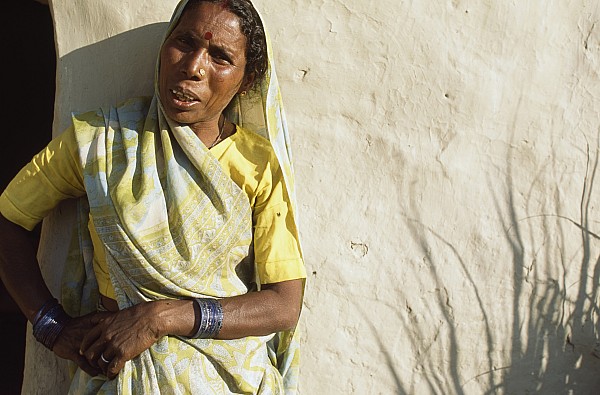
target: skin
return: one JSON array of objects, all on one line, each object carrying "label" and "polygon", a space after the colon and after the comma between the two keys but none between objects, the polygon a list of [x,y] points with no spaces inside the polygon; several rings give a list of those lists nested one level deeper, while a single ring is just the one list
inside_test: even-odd
[{"label": "skin", "polygon": [[[163,45],[160,58],[159,93],[164,108],[168,116],[179,123],[189,125],[205,145],[210,146],[218,136],[221,113],[234,95],[247,88],[253,83],[253,76],[244,75],[246,39],[240,31],[238,17],[216,4],[203,3],[185,11],[178,25]],[[192,336],[195,319],[193,304],[190,300],[162,300],[142,303],[121,311],[92,313],[86,316],[71,318],[58,338],[52,350],[60,357],[72,360],[91,376],[102,373],[112,380],[128,361],[147,349],[161,337],[167,335]],[[260,336],[293,328],[298,321],[303,296],[303,279],[262,285],[262,291],[221,299],[225,319],[217,339],[233,339],[250,336]],[[0,275],[7,289],[28,320],[32,321],[36,313],[52,296],[41,275],[35,253],[27,231],[0,215]],[[195,99],[182,101],[172,90],[184,93]],[[234,125],[225,123],[226,135],[234,132]],[[203,38],[208,30],[213,34],[210,40]],[[102,354],[110,363],[100,360]],[[199,72],[201,68],[205,70],[204,76]]]}]

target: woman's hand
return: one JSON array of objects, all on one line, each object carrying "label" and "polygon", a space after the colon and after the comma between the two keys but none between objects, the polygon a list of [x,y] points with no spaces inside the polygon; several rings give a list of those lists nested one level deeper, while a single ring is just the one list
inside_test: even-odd
[{"label": "woman's hand", "polygon": [[92,313],[85,316],[73,318],[68,321],[57,339],[52,350],[57,356],[74,361],[80,368],[90,375],[94,376],[102,372],[96,364],[90,364],[86,358],[79,353],[80,345],[85,337],[95,326],[92,319],[96,320],[107,313]]},{"label": "woman's hand", "polygon": [[193,329],[193,307],[191,301],[163,301],[145,302],[117,312],[110,312],[90,317],[90,323],[95,326],[86,334],[81,343],[79,351],[90,366],[97,367],[110,379],[115,378],[127,361],[133,359],[147,349],[161,337],[167,334],[189,334]]}]

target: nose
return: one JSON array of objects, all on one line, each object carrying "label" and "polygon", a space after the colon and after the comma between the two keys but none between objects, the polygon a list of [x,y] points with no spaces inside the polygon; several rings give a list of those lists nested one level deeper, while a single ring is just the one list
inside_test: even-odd
[{"label": "nose", "polygon": [[182,72],[189,78],[195,80],[200,80],[204,77],[206,73],[207,63],[207,51],[202,48],[201,49],[188,53],[182,65]]}]

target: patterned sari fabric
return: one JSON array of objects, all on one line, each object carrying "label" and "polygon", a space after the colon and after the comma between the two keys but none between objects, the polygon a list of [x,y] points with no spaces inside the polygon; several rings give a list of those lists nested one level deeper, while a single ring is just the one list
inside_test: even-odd
[{"label": "patterned sari fabric", "polygon": [[[250,248],[252,243],[252,212],[246,195],[224,172],[218,162],[190,129],[173,123],[163,115],[155,83],[155,96],[148,99],[132,99],[117,107],[72,116],[87,196],[78,202],[79,214],[63,282],[62,303],[71,315],[81,315],[95,310],[99,295],[92,268],[92,246],[87,228],[89,217],[104,247],[109,270],[119,306],[123,309],[142,302],[166,298],[229,297],[243,294],[260,286],[260,279],[256,279]],[[298,377],[298,332],[290,331],[262,337],[250,337],[234,340],[189,339],[175,336],[165,336],[143,353],[127,363],[116,379],[108,381],[104,376],[91,377],[73,365],[71,393],[130,394],[223,394],[234,393],[257,394],[291,394],[296,392]],[[279,160],[294,209],[295,205],[289,138],[278,85],[269,46],[270,69],[258,88],[231,103],[226,115],[230,120],[269,139]],[[165,38],[177,21],[187,0],[178,4]]]}]

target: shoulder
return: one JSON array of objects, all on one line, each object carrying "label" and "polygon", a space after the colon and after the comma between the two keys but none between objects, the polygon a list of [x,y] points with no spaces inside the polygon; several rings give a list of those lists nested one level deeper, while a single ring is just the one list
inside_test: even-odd
[{"label": "shoulder", "polygon": [[271,143],[265,138],[258,134],[238,126],[237,131],[233,138],[237,150],[246,158],[260,167],[271,165],[268,167],[278,166],[277,158]]},{"label": "shoulder", "polygon": [[150,107],[152,98],[143,96],[131,98],[120,102],[114,106],[105,106],[83,112],[71,112],[72,129],[76,139],[81,143],[89,142],[103,134],[108,126],[115,122],[119,124],[125,124],[129,122],[143,122],[147,115]]},{"label": "shoulder", "polygon": [[91,123],[97,124],[98,121],[107,120],[111,118],[111,114],[147,114],[151,104],[152,98],[145,96],[138,97],[130,98],[120,102],[113,106],[101,106],[93,110],[81,111],[74,111],[71,113],[71,117],[74,123],[76,122]]},{"label": "shoulder", "polygon": [[278,160],[270,142],[265,138],[244,128],[237,126],[236,133],[230,137],[230,142],[222,145],[217,145],[216,155],[223,168],[236,184],[244,190],[248,196],[252,206],[258,204],[268,196],[273,185],[278,183],[281,172]]},{"label": "shoulder", "polygon": [[131,114],[134,117],[144,116],[144,117],[148,114],[152,101],[152,97],[146,96],[139,96],[141,97],[136,97],[125,100],[117,104],[118,105],[114,108],[120,116]]}]

